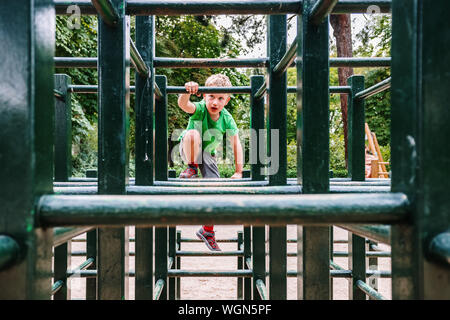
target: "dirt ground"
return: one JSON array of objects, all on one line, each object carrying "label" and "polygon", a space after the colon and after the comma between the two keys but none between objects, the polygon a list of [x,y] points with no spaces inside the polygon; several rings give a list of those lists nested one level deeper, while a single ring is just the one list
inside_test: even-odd
[{"label": "dirt ground", "polygon": [[[237,300],[237,278],[212,277],[204,278],[187,277],[181,279],[181,300]],[[206,257],[181,257],[181,269],[190,270],[237,270],[237,257]],[[343,278],[333,278],[333,300],[348,300],[349,281]],[[243,231],[243,226],[231,226],[215,225],[216,239],[222,239],[237,238],[237,231]],[[85,278],[71,278],[70,282],[71,294],[71,299],[85,299]],[[391,279],[378,278],[378,290],[386,299],[391,299]],[[297,287],[296,278],[287,277],[287,300],[297,300]],[[180,226],[176,228],[181,231],[182,238],[196,238],[195,233],[199,226]],[[183,242],[180,250],[197,251],[209,251],[203,243],[187,243]],[[378,258],[378,270],[391,271],[390,258]],[[348,235],[347,231],[334,226],[334,240],[347,239]],[[297,226],[290,224],[287,228],[287,239],[297,238]],[[297,270],[297,257],[287,257],[287,270]],[[218,243],[223,251],[233,251],[237,249],[237,243]],[[346,257],[335,257],[334,261],[346,270],[348,268]],[[134,278],[130,276],[129,287],[129,299],[134,300]],[[85,249],[85,242],[72,242],[72,251]],[[84,261],[85,257],[73,256],[72,261],[72,269]],[[347,244],[334,244],[334,251],[347,251]],[[287,252],[297,252],[297,243],[288,243]],[[134,256],[130,256],[130,270],[134,270]],[[379,244],[383,250],[390,251],[390,246]],[[134,238],[134,228],[130,226],[130,237]],[[130,241],[130,251],[134,251],[134,243]],[[83,239],[85,235],[80,235],[77,239]]]}]

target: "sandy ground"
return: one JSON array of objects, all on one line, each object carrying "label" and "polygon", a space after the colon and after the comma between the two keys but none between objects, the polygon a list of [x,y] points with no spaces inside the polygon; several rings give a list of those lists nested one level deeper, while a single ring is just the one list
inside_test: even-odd
[{"label": "sandy ground", "polygon": [[[187,277],[181,279],[181,299],[188,300],[237,300],[237,278],[219,277],[201,278]],[[237,270],[237,257],[181,257],[181,269],[192,270]],[[333,300],[348,300],[349,283],[347,279],[334,278],[333,283]],[[243,230],[243,226],[229,226],[215,225],[216,239],[237,238],[237,232]],[[70,282],[71,294],[71,299],[85,299],[85,278],[71,278]],[[386,299],[391,299],[391,279],[378,278],[378,290]],[[287,277],[287,300],[297,300],[297,287],[296,278]],[[181,231],[182,238],[195,238],[195,232],[200,226],[180,226],[176,228]],[[198,251],[209,251],[203,243],[183,243],[181,245],[181,250]],[[391,271],[390,258],[378,258],[378,270]],[[347,239],[348,235],[347,231],[334,226],[334,239]],[[287,257],[287,270],[297,270],[297,257]],[[297,238],[297,226],[289,225],[287,229],[287,239]],[[219,243],[223,251],[233,251],[237,249],[237,243]],[[337,257],[333,260],[342,267],[347,269],[347,257]],[[134,278],[131,277],[129,283],[129,299],[134,300]],[[72,242],[72,250],[84,250],[85,242]],[[72,257],[72,269],[84,261],[85,257]],[[334,244],[334,251],[347,251],[347,244]],[[288,243],[287,252],[297,252],[297,243]],[[134,271],[134,256],[130,256],[130,269]],[[380,244],[379,247],[387,251],[391,251],[389,246]],[[130,237],[134,237],[134,228],[130,226]],[[134,243],[130,241],[130,250],[134,252]],[[82,235],[76,238],[80,239],[86,237]]]}]

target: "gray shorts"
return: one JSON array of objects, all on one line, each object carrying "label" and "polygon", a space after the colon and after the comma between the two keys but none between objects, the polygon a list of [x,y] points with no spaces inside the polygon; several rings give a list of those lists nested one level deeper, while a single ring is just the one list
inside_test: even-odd
[{"label": "gray shorts", "polygon": [[[197,162],[203,178],[220,178],[220,174],[217,165],[216,157],[212,155],[208,152],[203,151],[197,158],[196,164]],[[187,162],[183,150],[183,138],[180,142],[179,147],[180,155],[182,159],[186,164]]]}]

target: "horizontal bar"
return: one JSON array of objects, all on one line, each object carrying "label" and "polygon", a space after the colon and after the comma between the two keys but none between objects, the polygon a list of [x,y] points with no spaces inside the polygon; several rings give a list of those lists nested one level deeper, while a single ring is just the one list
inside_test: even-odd
[{"label": "horizontal bar", "polygon": [[337,0],[318,0],[314,5],[311,11],[310,16],[310,22],[315,26],[317,26],[321,24],[328,15],[332,12],[334,8],[337,3]]},{"label": "horizontal bar", "polygon": [[130,39],[130,55],[132,64],[140,76],[145,78],[149,78],[151,74],[149,69],[147,65],[140,54],[134,42]]},{"label": "horizontal bar", "polygon": [[153,300],[159,300],[161,294],[165,285],[165,281],[162,279],[158,279],[156,283],[155,282],[154,295]]},{"label": "horizontal bar", "polygon": [[281,74],[285,72],[288,68],[294,61],[297,55],[298,42],[298,38],[296,35],[296,37],[291,44],[288,50],[287,51],[276,66],[274,67],[273,72],[276,74]]},{"label": "horizontal bar", "polygon": [[436,261],[440,262],[450,267],[450,232],[444,232],[434,237],[430,243],[428,250],[429,255]]},{"label": "horizontal bar", "polygon": [[82,263],[76,268],[69,272],[71,273],[67,275],[68,278],[72,277],[76,277],[80,271],[82,271],[86,269],[91,266],[94,262],[95,261],[94,258],[91,257]]},{"label": "horizontal bar", "polygon": [[390,244],[391,231],[391,227],[387,225],[341,225],[337,225],[337,226],[353,233],[359,236],[370,239],[374,241],[383,243]]},{"label": "horizontal bar", "polygon": [[353,67],[357,68],[368,67],[390,67],[391,63],[391,57],[383,58],[369,58],[351,57],[344,58],[341,57],[337,58],[329,58],[330,68],[347,67]]},{"label": "horizontal bar", "polygon": [[359,92],[355,95],[355,99],[366,99],[374,95],[382,92],[388,89],[390,89],[391,85],[391,77],[388,78],[364,90]]},{"label": "horizontal bar", "polygon": [[20,254],[20,248],[18,243],[14,239],[7,235],[0,235],[0,270],[3,270],[16,263],[19,258]]},{"label": "horizontal bar", "polygon": [[[302,11],[302,1],[282,1],[288,6],[281,9],[284,11],[272,11],[270,5],[275,6],[281,1],[264,1],[265,7],[252,8],[258,4],[262,1],[257,2],[227,1],[228,6],[223,9],[219,8],[217,1],[205,1],[209,4],[207,7],[209,11],[207,12],[200,8],[198,3],[196,9],[193,4],[186,3],[187,9],[181,8],[177,9],[178,14],[171,8],[167,9],[163,7],[168,3],[175,7],[177,2],[155,1],[142,3],[142,1],[127,1],[126,15],[166,15],[168,10],[172,11],[171,15],[179,15],[196,14],[202,15],[223,14],[279,14],[288,13],[296,14]],[[361,1],[349,0],[340,0],[334,8],[332,14],[371,13],[369,9],[373,6],[382,13],[390,13],[391,9],[391,0],[365,0]],[[70,15],[74,13],[67,8],[72,5],[77,5],[83,15],[96,15],[97,13],[90,0],[54,0],[56,15]],[[150,4],[151,7],[146,8],[146,4]],[[211,4],[216,7],[212,7]]]},{"label": "horizontal bar", "polygon": [[53,246],[58,246],[68,241],[77,236],[87,232],[92,229],[94,228],[92,227],[83,227],[79,228],[67,227],[62,227],[58,228],[54,228],[53,233]]},{"label": "horizontal bar", "polygon": [[[248,86],[234,86],[232,87],[199,87],[198,90],[198,94],[217,93],[240,94],[250,94],[252,89]],[[168,86],[167,89],[167,93],[170,94],[182,94],[186,93],[186,91],[185,87],[181,86]]]},{"label": "horizontal bar", "polygon": [[154,57],[154,67],[157,68],[263,68],[268,66],[268,58],[178,58],[158,57]]},{"label": "horizontal bar", "polygon": [[356,286],[361,290],[367,295],[372,298],[376,300],[388,300],[383,296],[376,290],[371,287],[367,284],[361,280],[357,280],[356,285]]},{"label": "horizontal bar", "polygon": [[54,67],[57,68],[97,68],[97,57],[54,57]]},{"label": "horizontal bar", "polygon": [[253,277],[253,270],[238,270],[220,271],[210,270],[204,271],[192,270],[172,269],[168,271],[168,277]]},{"label": "horizontal bar", "polygon": [[314,225],[327,225],[341,223],[345,224],[362,223],[366,224],[383,223],[387,224],[398,223],[407,221],[409,205],[407,195],[400,193],[388,193],[384,194],[313,194],[291,195],[223,195],[219,198],[214,195],[166,195],[162,196],[118,195],[46,195],[42,196],[36,209],[37,222],[43,227],[68,226],[125,226],[129,225],[142,226],[191,225],[213,223],[217,224],[280,225],[291,224]]},{"label": "horizontal bar", "polygon": [[256,280],[256,287],[261,298],[261,300],[269,300],[269,298],[268,294],[267,289],[264,283],[261,279],[257,279],[259,280]]},{"label": "horizontal bar", "polygon": [[[180,241],[186,243],[203,243],[204,241],[199,239],[191,238],[181,238]],[[216,242],[227,243],[234,243],[238,241],[238,239],[236,238],[231,238],[227,239],[216,239]]]},{"label": "horizontal bar", "polygon": [[236,250],[238,251],[218,251],[214,252],[200,251],[178,251],[176,252],[176,256],[181,256],[179,257],[186,256],[243,256],[244,252],[240,250]]}]

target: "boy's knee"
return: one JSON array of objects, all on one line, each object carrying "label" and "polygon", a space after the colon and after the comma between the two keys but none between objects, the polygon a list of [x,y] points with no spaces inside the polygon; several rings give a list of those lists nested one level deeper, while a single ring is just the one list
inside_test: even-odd
[{"label": "boy's knee", "polygon": [[184,139],[187,139],[192,140],[196,142],[200,142],[201,136],[200,138],[200,133],[196,130],[192,129],[187,131],[184,137]]}]

